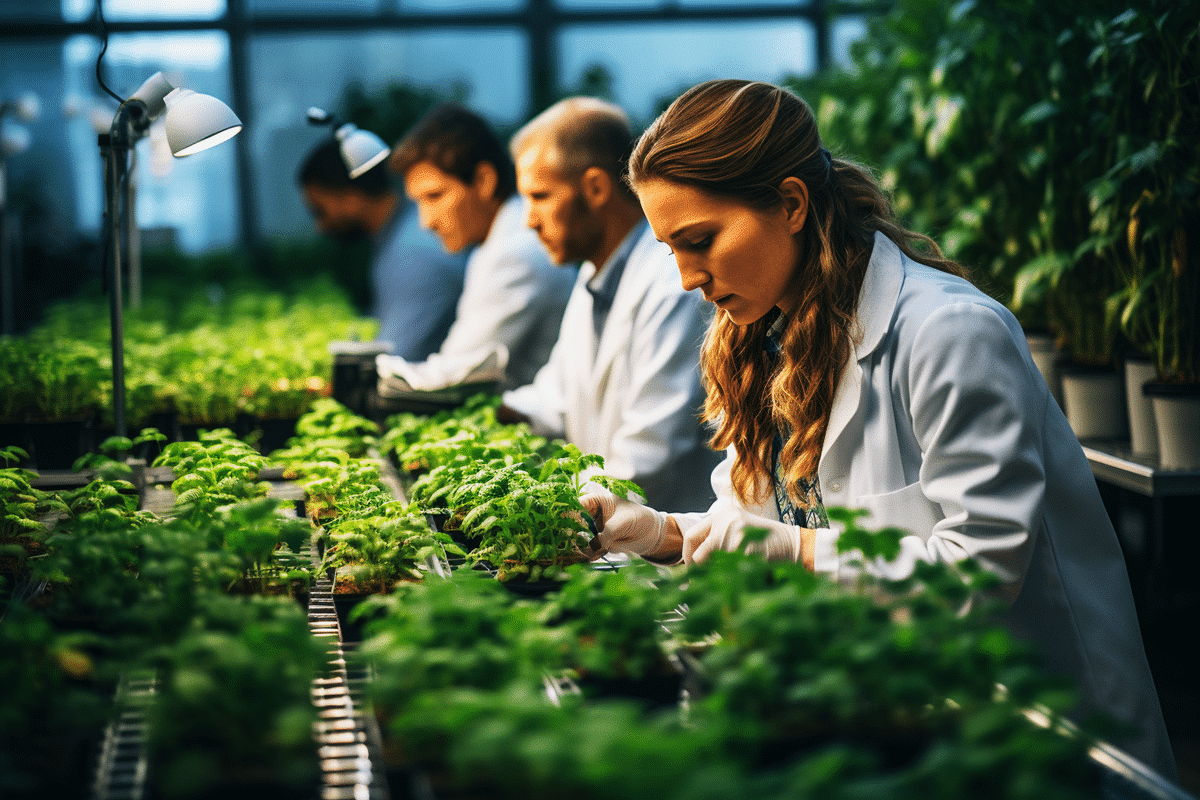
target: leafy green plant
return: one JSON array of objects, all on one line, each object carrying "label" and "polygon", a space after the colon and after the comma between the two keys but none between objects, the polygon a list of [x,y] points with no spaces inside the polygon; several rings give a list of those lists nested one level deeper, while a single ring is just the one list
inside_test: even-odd
[{"label": "leafy green plant", "polygon": [[54,341],[41,337],[16,338],[0,336],[0,420],[21,420],[26,418],[44,420],[62,420],[92,414],[105,404],[107,396],[104,384],[108,375],[103,363],[103,349],[99,345],[75,340]]},{"label": "leafy green plant", "polygon": [[225,591],[262,594],[290,593],[294,586],[306,590],[311,586],[314,571],[309,551],[312,534],[311,526],[304,520],[279,515],[280,501],[274,498],[262,498],[234,504],[223,509],[201,528],[212,546],[219,546],[236,558],[239,569],[236,578],[224,586]]},{"label": "leafy green plant", "polygon": [[126,642],[132,651],[140,652],[150,645],[173,641],[202,603],[200,592],[237,573],[241,565],[233,554],[211,546],[205,534],[182,519],[166,523],[142,512],[133,518],[113,509],[101,509],[67,520],[55,528],[46,541],[46,555],[29,563],[34,578],[48,585],[38,601],[48,615],[69,625],[102,625],[104,630]]},{"label": "leafy green plant", "polygon": [[443,558],[448,554],[459,556],[465,555],[449,535],[432,530],[426,518],[414,505],[393,500],[387,492],[376,486],[342,499],[339,504],[341,515],[325,526],[322,534],[327,544],[321,567],[337,570],[337,581],[358,589],[359,593],[389,591],[398,581],[419,579],[426,569],[426,559]]},{"label": "leafy green plant", "polygon": [[[727,797],[787,797],[746,791],[753,780],[721,751],[717,729],[692,725],[672,714],[647,715],[639,704],[627,701],[581,702],[580,698],[564,697],[560,706],[551,705],[531,690],[518,684],[498,693],[453,693],[440,704],[428,703],[424,708],[430,719],[450,730],[453,744],[447,751],[448,795],[457,792],[479,796],[541,800],[565,797],[594,798],[650,797],[700,800]],[[647,765],[645,769],[630,769],[634,764]]]},{"label": "leafy green plant", "polygon": [[370,665],[376,677],[366,689],[394,741],[395,759],[402,762],[440,761],[449,750],[450,730],[444,717],[427,715],[428,709],[467,693],[497,691],[518,680],[531,688],[541,686],[543,671],[563,666],[549,655],[556,651],[543,634],[530,635],[541,627],[535,624],[536,604],[518,599],[483,572],[457,569],[448,580],[429,577],[422,582],[399,584],[393,594],[372,597],[360,603],[354,614],[368,617],[364,639],[353,656]]},{"label": "leafy green plant", "polygon": [[[474,562],[485,561],[497,567],[501,581],[521,575],[531,580],[557,575],[564,565],[589,560],[580,548],[582,536],[589,528],[579,499],[588,471],[603,468],[603,458],[596,454],[584,454],[575,445],[562,445],[555,456],[539,464],[494,460],[471,471],[466,463],[457,485],[444,487],[428,496],[427,502],[436,502],[443,498],[457,528],[467,535],[478,537],[482,544],[470,552],[467,557]],[[622,495],[641,491],[631,482],[597,474],[590,479]],[[428,475],[431,482],[437,479],[436,470]],[[414,497],[418,497],[418,486],[414,484]]]},{"label": "leafy green plant", "polygon": [[249,446],[239,440],[227,429],[220,429],[204,434],[199,442],[175,442],[168,445],[154,462],[154,466],[170,467],[175,475],[172,488],[176,495],[176,508],[179,515],[195,519],[211,516],[219,507],[263,496],[269,490],[269,484],[256,479],[268,460]]},{"label": "leafy green plant", "polygon": [[[868,786],[884,787],[888,797],[959,796],[970,787],[990,786],[995,795],[1086,797],[1096,791],[1086,758],[1089,736],[1072,737],[1035,725],[1022,712],[1035,707],[1058,719],[1077,701],[1077,693],[1066,682],[1039,669],[1035,654],[998,626],[986,594],[997,581],[967,560],[954,566],[919,563],[912,578],[894,583],[863,577],[850,591],[795,564],[778,564],[723,551],[688,573],[688,582],[676,596],[688,609],[678,631],[685,642],[705,641],[698,664],[708,689],[694,707],[695,723],[720,728],[729,753],[778,792],[794,782],[797,770],[806,771],[805,785],[817,775],[803,762],[836,759],[824,768],[836,780],[822,790],[834,796],[856,796]],[[838,545],[844,552],[859,550],[866,560],[896,551],[900,531],[869,534],[859,528],[852,513],[838,515],[851,535]]]},{"label": "leafy green plant", "polygon": [[79,796],[87,790],[89,777],[75,766],[88,761],[83,750],[97,739],[107,715],[112,689],[111,676],[103,676],[97,662],[97,634],[78,632],[59,632],[44,616],[19,604],[6,610],[0,629],[0,792],[7,798],[30,798],[52,796]]},{"label": "leafy green plant", "polygon": [[[45,541],[50,532],[48,522],[71,513],[66,504],[53,493],[40,490],[29,483],[37,474],[24,469],[4,466],[0,471],[0,575],[16,575],[25,565],[28,557],[45,553]],[[15,445],[0,449],[0,463],[17,463],[26,453]]]},{"label": "leafy green plant", "polygon": [[373,422],[352,412],[342,404],[330,398],[321,398],[313,403],[312,409],[297,421],[296,436],[300,439],[324,444],[343,450],[353,457],[363,457],[375,443],[380,427]]},{"label": "leafy green plant", "polygon": [[572,566],[568,580],[546,598],[541,618],[546,625],[560,626],[572,634],[569,661],[580,676],[601,678],[638,679],[658,674],[679,674],[668,661],[664,645],[667,633],[662,621],[666,610],[656,588],[660,575],[653,565],[639,560],[617,570],[596,570]]},{"label": "leafy green plant", "polygon": [[1148,1],[1088,29],[1089,61],[1096,76],[1090,100],[1107,104],[1105,123],[1111,135],[1104,152],[1107,169],[1090,183],[1088,198],[1094,212],[1088,244],[1115,264],[1124,283],[1114,305],[1119,309],[1121,330],[1136,349],[1151,357],[1160,379],[1200,384],[1200,282],[1195,231],[1200,230],[1200,168],[1194,156],[1200,143],[1200,13],[1193,6]]},{"label": "leafy green plant", "polygon": [[[1137,70],[1129,70],[1132,40],[1127,31],[1102,36],[1129,7],[1113,0],[1073,7],[1022,0],[994,3],[906,0],[869,23],[869,33],[854,47],[851,69],[790,81],[814,106],[823,135],[832,148],[874,166],[910,228],[932,235],[951,256],[975,269],[974,278],[1012,308],[1027,328],[1051,328],[1078,361],[1107,365],[1113,358],[1121,309],[1122,271],[1105,249],[1129,215],[1115,225],[1104,221],[1103,203],[1113,186],[1113,166],[1140,150],[1130,133],[1140,128],[1137,94],[1150,86],[1155,56],[1144,56]],[[1146,9],[1146,18],[1158,18],[1168,4]],[[1133,160],[1135,171],[1149,163],[1144,151]],[[1114,68],[1108,76],[1101,65],[1108,60]],[[1140,187],[1122,202],[1136,200]],[[1171,29],[1189,31],[1186,22]]]},{"label": "leafy green plant", "polygon": [[[3,510],[3,516],[0,520],[0,541],[14,537],[38,532],[43,528],[38,519],[54,510],[66,510],[59,504],[54,502],[54,495],[35,488],[29,481],[37,476],[29,470],[13,467],[0,468],[0,506]],[[8,446],[0,450],[0,463],[18,463],[26,454],[20,447]]]},{"label": "leafy green plant", "polygon": [[99,445],[99,452],[88,453],[77,459],[72,466],[74,472],[92,471],[105,479],[120,479],[127,480],[133,476],[133,470],[126,460],[129,453],[138,445],[165,442],[167,437],[155,428],[143,428],[136,437],[110,436]]},{"label": "leafy green plant", "polygon": [[380,453],[393,455],[402,473],[424,473],[462,457],[473,460],[484,461],[511,456],[520,460],[545,459],[552,455],[557,446],[544,438],[533,435],[526,424],[503,425],[496,420],[496,409],[500,403],[500,396],[481,393],[469,399],[459,408],[441,411],[431,416],[407,413],[390,416],[386,422],[387,431],[380,441]]},{"label": "leafy green plant", "polygon": [[327,646],[311,635],[303,611],[293,602],[279,598],[213,596],[201,615],[195,617],[173,647],[156,653],[148,660],[156,668],[159,680],[153,703],[146,710],[149,721],[149,741],[157,791],[167,797],[203,796],[215,791],[243,792],[255,786],[261,792],[263,776],[270,776],[271,786],[280,791],[301,791],[315,784],[318,767],[311,729],[318,716],[309,696],[313,680],[328,673],[330,666]]},{"label": "leafy green plant", "polygon": [[321,525],[340,516],[342,503],[348,498],[380,485],[379,465],[371,459],[351,458],[339,450],[326,454],[329,459],[310,463],[303,467],[303,474],[297,477],[297,483],[304,487],[306,510],[309,517]]}]

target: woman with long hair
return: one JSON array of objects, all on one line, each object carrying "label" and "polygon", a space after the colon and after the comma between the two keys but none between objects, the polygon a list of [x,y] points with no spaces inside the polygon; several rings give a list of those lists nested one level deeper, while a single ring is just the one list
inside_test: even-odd
[{"label": "woman with long hair", "polygon": [[[747,527],[766,528],[768,535],[745,549],[768,558],[790,559],[840,579],[861,568],[895,579],[911,574],[916,562],[973,559],[998,576],[1008,624],[1017,636],[1037,642],[1050,668],[1075,677],[1088,704],[1135,724],[1141,733],[1127,744],[1132,753],[1171,776],[1174,764],[1144,652],[1123,556],[1084,454],[1029,354],[1022,329],[1007,309],[975,287],[928,237],[904,229],[871,172],[824,149],[811,109],[797,95],[768,84],[719,79],[696,86],[677,99],[642,135],[629,161],[628,176],[656,236],[673,248],[685,289],[698,289],[717,308],[702,351],[702,372],[707,393],[704,417],[715,429],[712,445],[727,455],[711,478],[718,501],[704,514],[671,514],[601,492],[584,498],[600,529],[597,547],[664,561],[700,562],[716,549],[736,549]],[[898,559],[862,566],[837,552],[838,529],[827,520],[825,505],[866,509],[868,527],[893,526],[907,530]]]}]

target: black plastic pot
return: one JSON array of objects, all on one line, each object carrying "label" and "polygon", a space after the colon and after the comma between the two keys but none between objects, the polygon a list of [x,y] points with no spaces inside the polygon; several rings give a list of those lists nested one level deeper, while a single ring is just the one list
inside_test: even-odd
[{"label": "black plastic pot", "polygon": [[61,420],[33,421],[25,423],[27,446],[23,447],[29,454],[28,467],[39,470],[70,470],[77,459],[93,451],[95,447],[95,432],[94,419],[90,414]]},{"label": "black plastic pot", "polygon": [[295,435],[296,427],[299,417],[271,418],[257,418],[254,428],[262,433],[258,441],[257,446],[260,453],[267,454],[284,447],[289,439]]},{"label": "black plastic pot", "polygon": [[629,677],[613,677],[594,675],[585,675],[575,680],[585,697],[599,699],[625,699],[637,701],[649,709],[663,708],[676,705],[680,701],[683,685],[683,673],[673,671],[647,675],[639,678]]}]

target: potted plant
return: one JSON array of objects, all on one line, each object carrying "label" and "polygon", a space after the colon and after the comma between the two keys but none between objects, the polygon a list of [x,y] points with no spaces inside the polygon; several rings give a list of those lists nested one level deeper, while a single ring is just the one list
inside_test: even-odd
[{"label": "potted plant", "polygon": [[343,641],[358,641],[361,637],[361,623],[351,613],[352,609],[368,595],[391,593],[398,584],[421,579],[426,574],[431,559],[444,561],[448,554],[464,556],[448,535],[431,529],[426,519],[414,505],[393,500],[387,492],[376,486],[341,499],[339,516],[328,523],[320,533],[325,544],[321,567],[333,574],[334,603],[339,616]]},{"label": "potted plant", "polygon": [[1124,271],[1120,319],[1125,336],[1151,363],[1155,379],[1132,382],[1130,395],[1144,392],[1153,399],[1152,419],[1157,429],[1161,463],[1166,468],[1200,468],[1200,271],[1196,231],[1200,229],[1200,170],[1194,156],[1200,144],[1200,90],[1193,79],[1200,61],[1200,16],[1194,8],[1156,2],[1124,12],[1093,32],[1095,59],[1106,88],[1123,100],[1110,120],[1113,140],[1111,168],[1092,186],[1091,201],[1097,208],[1097,229]]},{"label": "potted plant", "polygon": [[[528,696],[540,691],[544,672],[563,669],[564,661],[555,654],[566,649],[553,644],[559,635],[536,623],[537,606],[507,591],[487,574],[472,570],[456,570],[447,578],[429,577],[420,582],[399,584],[393,594],[372,597],[363,602],[355,613],[369,618],[364,627],[364,638],[351,657],[371,670],[375,677],[365,689],[384,733],[384,756],[391,775],[400,776],[414,770],[443,773],[447,756],[452,752],[454,731],[471,719],[482,720],[487,711],[471,699],[483,700],[497,692],[523,685]],[[545,635],[527,636],[539,630]]]},{"label": "potted plant", "polygon": [[92,449],[96,413],[104,404],[103,386],[107,380],[100,349],[84,342],[76,341],[51,342],[36,338],[19,339],[4,337],[0,342],[0,371],[5,375],[0,391],[0,421],[7,423],[0,433],[15,440],[0,443],[18,445],[29,454],[27,466],[42,470],[67,470],[75,460]]},{"label": "potted plant", "polygon": [[682,671],[666,648],[667,630],[663,623],[664,615],[663,600],[656,586],[661,577],[656,567],[644,561],[634,561],[618,570],[572,567],[558,590],[547,597],[540,619],[548,626],[561,627],[570,633],[568,659],[571,676],[585,697],[624,698],[639,701],[649,707],[668,707],[679,703],[682,687]]},{"label": "potted plant", "polygon": [[168,798],[238,796],[282,796],[317,792],[319,766],[312,731],[318,715],[310,696],[314,680],[328,673],[330,666],[326,645],[311,635],[303,611],[292,602],[276,598],[212,596],[172,646],[157,651],[145,660],[157,670],[158,686],[146,708],[151,774],[155,795]]},{"label": "potted plant", "polygon": [[45,519],[68,511],[67,506],[52,493],[37,489],[29,481],[37,476],[26,469],[7,465],[18,463],[26,454],[18,447],[8,446],[0,449],[0,471],[0,509],[4,509],[0,517],[0,576],[6,576],[8,581],[6,588],[9,592],[14,590],[16,577],[21,573],[29,557],[46,554],[45,541],[49,534]]},{"label": "potted plant", "polygon": [[[951,566],[919,563],[912,578],[897,583],[861,577],[854,587],[842,587],[795,564],[771,563],[735,552],[722,552],[688,571],[687,582],[672,597],[688,607],[677,632],[685,642],[704,641],[697,667],[703,688],[693,706],[693,723],[721,730],[727,750],[764,784],[782,791],[802,774],[806,785],[818,774],[810,768],[821,762],[827,770],[825,788],[807,787],[817,795],[856,796],[870,785],[887,797],[962,797],[985,785],[998,796],[1029,790],[1035,796],[1088,797],[1098,790],[1087,760],[1088,735],[1072,736],[1030,722],[1023,709],[1039,708],[1052,717],[1065,713],[1075,701],[1075,691],[1062,680],[1038,668],[1035,654],[999,627],[985,593],[998,579],[968,561]],[[846,527],[838,545],[843,554],[858,551],[865,560],[896,557],[900,531],[865,532],[856,524],[857,513],[830,508],[830,516]]]},{"label": "potted plant", "polygon": [[468,553],[468,561],[486,563],[497,569],[497,578],[518,590],[524,585],[536,591],[553,586],[566,566],[590,560],[582,548],[590,529],[579,498],[586,480],[591,480],[621,496],[642,493],[634,483],[597,473],[603,466],[602,456],[583,453],[573,444],[562,445],[556,455],[537,465],[497,460],[479,467],[446,495],[448,509],[463,534],[480,539],[480,546]]},{"label": "potted plant", "polygon": [[250,446],[239,440],[227,429],[219,429],[210,433],[201,434],[201,441],[185,441],[168,444],[152,466],[170,468],[175,477],[170,488],[175,492],[177,514],[193,519],[203,519],[211,516],[222,506],[263,496],[269,489],[269,484],[256,479],[268,460]]}]

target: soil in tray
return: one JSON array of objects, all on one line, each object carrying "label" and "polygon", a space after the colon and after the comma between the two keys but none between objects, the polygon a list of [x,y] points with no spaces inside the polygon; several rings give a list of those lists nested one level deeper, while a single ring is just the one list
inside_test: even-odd
[{"label": "soil in tray", "polygon": [[391,592],[391,586],[382,581],[362,583],[356,581],[348,575],[338,575],[335,580],[333,598],[338,619],[342,642],[361,642],[363,634],[363,627],[366,620],[362,618],[350,620],[350,611],[368,597]]},{"label": "soil in tray", "polygon": [[296,600],[307,613],[310,596],[310,587],[300,580],[294,580],[286,582],[268,582],[265,586],[259,581],[251,579],[246,581],[239,581],[226,589],[229,594],[238,595],[287,596]]}]

